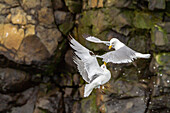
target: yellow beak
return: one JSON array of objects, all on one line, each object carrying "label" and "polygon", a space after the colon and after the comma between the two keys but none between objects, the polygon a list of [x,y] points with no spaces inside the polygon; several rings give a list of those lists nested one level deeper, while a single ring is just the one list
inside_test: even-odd
[{"label": "yellow beak", "polygon": [[112,47],[112,45],[110,45],[109,48],[110,50]]},{"label": "yellow beak", "polygon": [[105,61],[104,63],[105,67],[107,64]]}]

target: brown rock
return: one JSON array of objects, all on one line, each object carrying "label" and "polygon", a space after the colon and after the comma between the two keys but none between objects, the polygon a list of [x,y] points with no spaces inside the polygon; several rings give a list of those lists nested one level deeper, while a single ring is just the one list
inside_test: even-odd
[{"label": "brown rock", "polygon": [[9,103],[13,101],[14,101],[12,97],[13,96],[2,94],[0,94],[0,102],[1,100],[0,107],[1,105],[0,110],[0,112],[7,110],[12,106],[7,103]]},{"label": "brown rock", "polygon": [[18,99],[16,104],[20,105],[17,107],[17,106],[12,108],[11,111],[11,113],[33,113],[35,104],[36,104],[37,96],[38,89],[36,86],[35,88],[31,88],[25,91],[20,94],[17,95],[19,99]]},{"label": "brown rock", "polygon": [[5,93],[8,92],[15,92],[20,91],[27,88],[27,84],[30,79],[30,77],[27,73],[20,71],[8,68],[0,68],[0,91]]},{"label": "brown rock", "polygon": [[[0,33],[1,31],[0,36],[1,37],[0,40],[1,44],[3,44],[6,48],[10,49],[14,49],[16,50],[18,49],[20,45],[22,40],[23,40],[24,36],[24,31],[23,29],[19,29],[18,26],[9,24],[0,24]],[[0,50],[5,50],[3,49],[7,50],[3,47],[0,47]]]},{"label": "brown rock", "polygon": [[65,22],[72,21],[73,19],[73,15],[72,17],[71,13],[62,11],[55,11],[54,16],[55,14],[55,20],[57,24],[61,24]]},{"label": "brown rock", "polygon": [[44,96],[40,97],[39,98],[36,104],[36,106],[34,112],[35,113],[41,113],[41,110],[44,109],[49,112],[54,113],[62,113],[62,111],[61,111],[63,107],[62,104],[63,106],[62,101],[62,93],[57,90],[58,91],[54,90],[52,91],[54,92],[51,92]]},{"label": "brown rock", "polygon": [[53,0],[52,3],[55,10],[60,9],[63,7],[63,3],[62,0]]},{"label": "brown rock", "polygon": [[54,18],[53,14],[52,9],[48,8],[41,8],[38,12],[38,16],[39,14],[38,19],[41,25],[42,24],[46,24],[44,25],[48,24],[52,24],[54,22]]},{"label": "brown rock", "polygon": [[28,24],[27,26],[26,24],[26,28],[25,37],[26,37],[30,35],[34,35],[35,33],[35,25]]},{"label": "brown rock", "polygon": [[41,7],[51,7],[52,4],[50,0],[41,0]]},{"label": "brown rock", "polygon": [[58,43],[58,41],[62,39],[61,33],[59,32],[57,28],[48,29],[44,27],[40,26],[37,26],[36,29],[37,35],[40,39],[41,41],[47,49],[50,54],[52,55],[54,51],[57,47]]},{"label": "brown rock", "polygon": [[20,46],[20,47],[17,52],[17,57],[15,57],[15,61],[22,63],[30,64],[34,61],[35,62],[39,62],[43,61],[50,56],[50,54],[44,45],[37,36],[34,35],[30,36],[32,35],[28,36],[23,40],[21,45]]},{"label": "brown rock", "polygon": [[12,6],[16,6],[19,5],[18,1],[16,0],[5,0],[3,1]]},{"label": "brown rock", "polygon": [[19,7],[15,8],[12,8],[11,11],[12,17],[11,15],[11,20],[13,24],[27,24],[26,16],[27,14],[23,11],[25,10],[23,10]]},{"label": "brown rock", "polygon": [[69,66],[74,67],[75,67],[75,63],[74,63],[72,58],[73,54],[73,51],[72,50],[68,50],[65,55],[65,61]]},{"label": "brown rock", "polygon": [[21,4],[26,10],[29,9],[34,8],[40,6],[40,2],[41,4],[40,0],[21,0]]},{"label": "brown rock", "polygon": [[9,8],[10,7],[4,4],[1,4],[0,2],[0,14],[8,14],[10,12]]}]

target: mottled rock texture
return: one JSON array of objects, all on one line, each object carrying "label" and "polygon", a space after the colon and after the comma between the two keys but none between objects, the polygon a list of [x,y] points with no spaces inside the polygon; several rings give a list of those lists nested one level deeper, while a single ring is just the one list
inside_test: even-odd
[{"label": "mottled rock texture", "polygon": [[[170,25],[170,0],[0,0],[0,113],[166,113],[170,112]],[[103,44],[97,44],[85,41],[81,35],[85,33],[92,35],[104,40],[110,40],[114,36],[131,48],[142,53],[151,53],[151,59],[138,59],[129,64],[107,64],[107,68],[111,71],[112,77],[110,81],[104,85],[104,90],[94,89],[91,95],[86,98],[83,97],[85,81],[82,78],[76,68],[76,66],[72,60],[73,52],[69,46],[67,36],[70,34],[80,43],[91,50],[96,54],[103,54],[109,51],[107,47]],[[100,66],[103,62],[99,59]]]}]

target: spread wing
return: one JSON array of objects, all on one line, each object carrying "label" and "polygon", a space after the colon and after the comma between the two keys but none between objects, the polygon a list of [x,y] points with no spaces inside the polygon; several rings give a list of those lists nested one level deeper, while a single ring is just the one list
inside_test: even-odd
[{"label": "spread wing", "polygon": [[87,71],[86,71],[84,62],[80,60],[76,55],[75,57],[74,55],[73,60],[76,64],[79,72],[82,77],[86,82],[90,83],[90,79],[88,77]]},{"label": "spread wing", "polygon": [[115,51],[112,51],[105,54],[101,56],[98,57],[103,58],[103,61],[107,63],[110,62],[119,64],[122,63],[129,63],[133,61],[135,60],[133,59],[137,59],[136,55],[135,54],[136,52],[128,47],[126,46],[123,47]]},{"label": "spread wing", "polygon": [[[78,67],[79,67],[78,70],[81,67],[82,70],[83,67],[86,72],[87,72],[88,76],[88,77],[91,81],[92,79],[95,74],[102,73],[102,70],[99,65],[95,55],[94,54],[94,53],[83,46],[79,43],[70,35],[68,38],[70,42],[70,46],[76,51],[74,52],[79,59],[80,57],[81,63]],[[84,78],[88,78],[86,77],[87,75],[82,75],[83,77]],[[79,72],[82,71],[80,70],[79,70]],[[80,73],[81,74],[83,72]],[[87,80],[88,81],[87,79],[85,81]]]},{"label": "spread wing", "polygon": [[109,45],[109,41],[103,41],[93,36],[91,36],[87,34],[83,34],[82,36],[84,36],[82,37],[91,42],[98,43],[103,43],[107,45],[108,47]]}]

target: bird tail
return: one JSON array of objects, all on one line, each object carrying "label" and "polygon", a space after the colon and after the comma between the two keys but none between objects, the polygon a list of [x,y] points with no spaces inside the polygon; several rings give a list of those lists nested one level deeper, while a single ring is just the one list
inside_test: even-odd
[{"label": "bird tail", "polygon": [[137,58],[150,58],[151,55],[150,54],[146,54],[136,53]]},{"label": "bird tail", "polygon": [[92,84],[86,84],[84,90],[84,97],[88,97],[91,93],[93,89],[91,85]]}]

